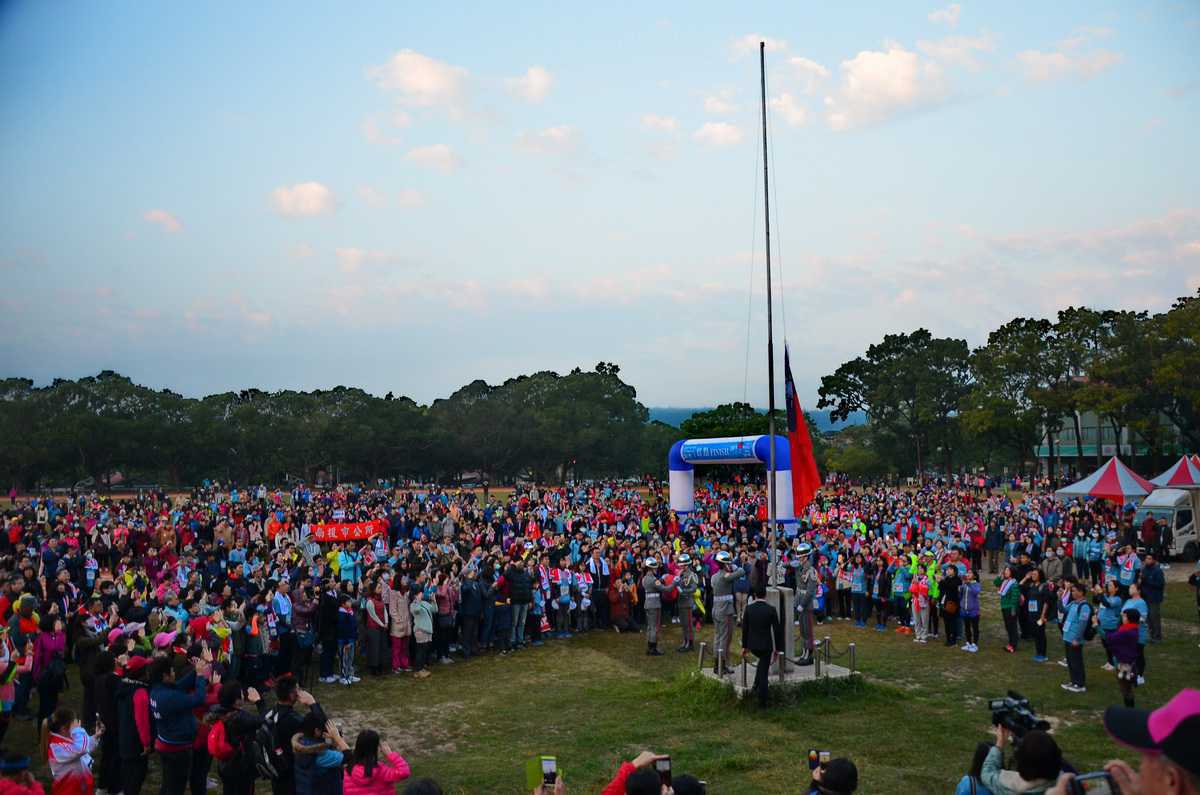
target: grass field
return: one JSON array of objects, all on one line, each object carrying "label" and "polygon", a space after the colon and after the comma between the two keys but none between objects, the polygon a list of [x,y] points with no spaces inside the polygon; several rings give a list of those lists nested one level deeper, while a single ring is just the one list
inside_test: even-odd
[{"label": "grass field", "polygon": [[[857,761],[864,793],[949,793],[969,762],[976,742],[990,737],[986,700],[1014,687],[1029,697],[1039,713],[1051,721],[1060,743],[1075,765],[1086,771],[1119,754],[1098,724],[1104,707],[1120,700],[1112,675],[1100,670],[1102,651],[1092,643],[1087,654],[1089,692],[1077,696],[1059,689],[1067,671],[1054,663],[1034,664],[1030,646],[1011,656],[1002,651],[1002,629],[994,597],[986,596],[980,653],[972,655],[932,643],[919,647],[907,637],[833,622],[820,628],[839,648],[856,641],[863,681],[812,686],[764,712],[738,701],[722,687],[695,677],[696,656],[672,652],[680,637],[678,626],[667,631],[666,657],[646,658],[642,636],[595,632],[503,658],[494,656],[435,668],[434,676],[423,681],[397,675],[352,686],[318,685],[314,694],[351,734],[364,727],[378,728],[410,761],[415,775],[434,777],[451,793],[521,793],[524,760],[537,754],[555,754],[571,793],[597,793],[621,762],[645,748],[672,755],[674,768],[706,779],[712,793],[795,793],[807,779],[806,750],[814,746]],[[1166,641],[1148,650],[1147,686],[1138,690],[1139,705],[1158,706],[1184,685],[1200,686],[1200,635],[1192,590],[1182,582],[1171,583],[1164,612]],[[30,723],[16,723],[8,746],[33,748]],[[1051,660],[1061,656],[1052,639]]]}]

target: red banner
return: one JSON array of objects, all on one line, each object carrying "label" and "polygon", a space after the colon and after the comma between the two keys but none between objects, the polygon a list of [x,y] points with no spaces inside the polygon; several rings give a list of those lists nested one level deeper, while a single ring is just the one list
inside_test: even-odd
[{"label": "red banner", "polygon": [[352,540],[366,540],[379,533],[386,533],[387,525],[384,520],[375,520],[368,522],[346,523],[332,523],[314,524],[309,526],[310,533],[313,540],[319,542],[338,542]]}]

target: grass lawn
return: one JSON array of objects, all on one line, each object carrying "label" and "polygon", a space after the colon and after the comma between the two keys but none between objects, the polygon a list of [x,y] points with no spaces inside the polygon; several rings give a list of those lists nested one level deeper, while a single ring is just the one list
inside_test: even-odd
[{"label": "grass lawn", "polygon": [[[1014,687],[1030,698],[1039,714],[1050,720],[1067,757],[1081,770],[1096,769],[1105,759],[1122,755],[1099,727],[1103,708],[1120,700],[1113,675],[1101,670],[1102,652],[1097,642],[1087,649],[1088,693],[1076,696],[1060,689],[1067,672],[1052,661],[1062,656],[1051,631],[1050,664],[1031,663],[1032,645],[1005,655],[996,598],[985,593],[981,651],[973,655],[932,643],[920,646],[893,631],[881,633],[836,621],[818,629],[840,649],[856,641],[863,681],[812,686],[763,713],[694,674],[696,656],[672,652],[680,637],[677,626],[668,630],[664,658],[646,658],[643,636],[596,632],[503,658],[495,656],[437,667],[432,678],[422,681],[399,675],[354,686],[318,685],[314,693],[352,737],[359,728],[375,727],[410,761],[415,775],[434,777],[451,793],[515,793],[523,791],[524,760],[538,754],[555,754],[571,793],[598,792],[621,762],[645,748],[672,755],[674,769],[706,779],[712,793],[795,793],[807,779],[806,749],[816,747],[853,758],[859,767],[862,793],[949,793],[968,765],[976,743],[991,736],[986,700]],[[1172,582],[1164,612],[1166,641],[1148,650],[1148,684],[1136,692],[1140,706],[1159,706],[1184,685],[1200,686],[1200,637],[1193,592],[1185,583]],[[30,724],[15,721],[9,748],[33,747]]]}]

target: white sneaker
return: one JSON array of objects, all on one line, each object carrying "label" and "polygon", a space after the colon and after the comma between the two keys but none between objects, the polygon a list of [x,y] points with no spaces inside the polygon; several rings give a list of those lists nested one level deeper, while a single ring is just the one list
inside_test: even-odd
[{"label": "white sneaker", "polygon": [[1110,663],[1106,662],[1101,668],[1106,671],[1111,671],[1115,670],[1114,666]]},{"label": "white sneaker", "polygon": [[339,681],[338,677],[334,676],[329,676],[327,677],[323,677],[319,679],[320,682],[325,684],[334,683]]},{"label": "white sneaker", "polygon": [[345,686],[349,686],[351,684],[351,680],[348,678],[344,677],[340,679],[340,683]]},{"label": "white sneaker", "polygon": [[350,683],[357,683],[362,681],[360,677],[353,675],[352,674],[349,678]]},{"label": "white sneaker", "polygon": [[978,652],[978,648],[976,644],[971,644],[971,645],[968,651],[972,653],[976,653]]},{"label": "white sneaker", "polygon": [[1065,659],[1061,659],[1056,663],[1060,666],[1065,668],[1069,667],[1068,663]]},{"label": "white sneaker", "polygon": [[1144,676],[1138,676],[1137,679],[1137,683],[1140,687],[1141,686],[1145,684],[1145,680]]},{"label": "white sneaker", "polygon": [[960,646],[961,650],[967,651],[971,651],[971,644],[969,643],[965,643],[961,648]]}]

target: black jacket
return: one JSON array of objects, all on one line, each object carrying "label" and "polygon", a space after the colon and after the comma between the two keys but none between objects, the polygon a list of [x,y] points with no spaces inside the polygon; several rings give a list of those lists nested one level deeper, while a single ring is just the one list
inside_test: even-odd
[{"label": "black jacket", "polygon": [[338,618],[338,596],[332,596],[326,591],[322,591],[319,601],[317,615],[317,633],[322,642],[336,642]]},{"label": "black jacket", "polygon": [[776,650],[782,651],[784,647],[783,629],[775,607],[765,600],[751,602],[744,610],[743,619],[742,647],[749,650],[758,656],[762,656]]},{"label": "black jacket", "polygon": [[509,597],[513,604],[529,604],[532,600],[532,585],[528,573],[522,566],[510,566],[506,572],[505,577],[509,585]]}]

